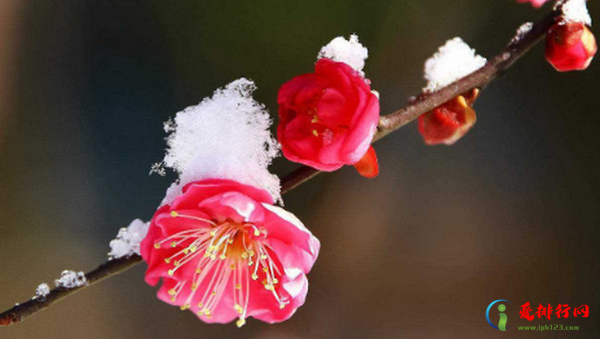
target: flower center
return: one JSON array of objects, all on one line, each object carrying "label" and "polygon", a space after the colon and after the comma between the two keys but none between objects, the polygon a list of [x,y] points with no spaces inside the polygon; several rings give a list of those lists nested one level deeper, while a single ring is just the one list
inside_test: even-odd
[{"label": "flower center", "polygon": [[[231,279],[232,281],[233,305],[230,306],[239,314],[238,326],[244,325],[249,301],[250,285],[259,279],[265,289],[272,292],[273,296],[282,309],[288,303],[279,296],[276,286],[282,273],[274,260],[274,254],[267,241],[268,235],[266,231],[251,223],[238,223],[228,220],[218,224],[214,221],[171,211],[171,217],[201,221],[205,226],[192,228],[176,233],[154,244],[155,249],[175,248],[179,250],[163,260],[172,266],[166,273],[173,277],[178,270],[193,264],[193,276],[180,278],[175,287],[168,291],[174,303],[185,288],[191,290],[181,307],[182,311],[195,306],[198,315],[210,318],[225,293]],[[192,301],[196,296],[200,296],[200,302],[192,306]]]}]

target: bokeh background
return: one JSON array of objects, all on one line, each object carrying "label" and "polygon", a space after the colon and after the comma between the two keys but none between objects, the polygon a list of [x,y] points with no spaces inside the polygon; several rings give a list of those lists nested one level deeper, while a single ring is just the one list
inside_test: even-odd
[{"label": "bokeh background", "polygon": [[[600,61],[596,60],[586,72],[558,74],[545,61],[539,45],[485,91],[476,104],[479,119],[474,129],[454,146],[425,147],[414,122],[377,144],[382,173],[374,180],[361,179],[352,168],[321,176],[285,196],[286,208],[298,215],[322,242],[320,257],[309,277],[311,285],[306,303],[289,322],[270,326],[251,319],[241,331],[233,325],[208,325],[155,299],[155,289],[143,283],[144,264],[75,295],[19,325],[0,329],[0,338],[131,338],[365,338],[598,337],[600,306],[598,289],[600,249],[599,109]],[[458,35],[488,58],[501,50],[522,22],[536,20],[548,13],[550,4],[540,10],[509,0],[418,0],[244,1],[0,0],[0,309],[31,297],[39,282],[51,283],[63,269],[90,270],[105,260],[109,241],[134,218],[149,219],[173,177],[148,176],[151,163],[161,161],[165,145],[162,123],[179,110],[195,103],[241,75],[255,80],[259,87],[256,96],[275,116],[277,87],[295,75],[310,72],[319,48],[336,36],[357,32],[371,54],[365,71],[381,95],[382,114],[399,108],[424,85],[421,65],[447,39]],[[530,322],[535,325],[558,324],[581,326],[579,332],[498,332],[485,322],[486,305],[498,298],[514,302],[507,312],[510,325],[522,324],[515,304],[590,305],[590,318]],[[272,168],[282,176],[297,167],[280,157]],[[592,17],[600,21],[600,4],[590,2]]]}]

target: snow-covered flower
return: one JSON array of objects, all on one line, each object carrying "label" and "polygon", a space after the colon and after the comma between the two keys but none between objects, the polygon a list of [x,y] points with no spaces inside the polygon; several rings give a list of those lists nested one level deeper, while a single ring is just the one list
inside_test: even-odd
[{"label": "snow-covered flower", "polygon": [[[354,34],[348,41],[341,37],[336,38],[321,50],[314,72],[295,77],[281,87],[278,96],[279,112],[278,139],[282,146],[282,151],[285,157],[292,161],[304,164],[323,171],[334,171],[345,165],[354,165],[360,162],[359,173],[368,177],[376,176],[378,171],[376,155],[370,144],[374,136],[379,118],[379,99],[371,89],[369,83],[363,76],[362,69],[368,53]],[[364,158],[369,150],[369,156]]]},{"label": "snow-covered flower", "polygon": [[238,317],[237,326],[243,326],[246,318],[251,317],[270,323],[286,320],[304,303],[308,287],[307,275],[317,258],[320,243],[294,215],[274,205],[272,197],[267,191],[233,181],[220,179],[207,179],[186,185],[182,194],[170,204],[162,206],[153,217],[147,237],[142,242],[141,253],[148,266],[145,282],[155,286],[161,278],[164,282],[158,293],[160,299],[170,304],[180,306],[182,310],[189,309],[205,322],[227,323]]},{"label": "snow-covered flower", "polygon": [[[478,89],[474,89],[466,93],[462,94],[426,113],[420,116],[418,125],[419,131],[426,144],[431,145],[443,144],[451,145],[463,136],[474,124],[476,120],[475,112],[471,107],[478,94]],[[486,64],[486,59],[480,56],[460,38],[457,37],[448,41],[430,58],[425,63],[424,76],[428,83],[423,91],[427,93],[436,91],[451,84],[456,81],[475,72]]]},{"label": "snow-covered flower", "polygon": [[238,318],[237,325],[241,327],[249,316],[270,323],[286,320],[304,303],[308,287],[307,275],[316,260],[320,246],[318,241],[294,215],[272,204],[280,198],[279,179],[268,171],[267,167],[278,152],[278,145],[269,132],[271,121],[264,107],[253,99],[251,93],[256,88],[250,80],[240,79],[219,90],[196,106],[185,109],[165,125],[168,147],[162,166],[173,168],[179,175],[179,179],[169,189],[166,197],[151,221],[147,234],[140,246],[141,257],[148,263],[146,282],[154,287],[162,278],[162,284],[157,297],[168,303],[192,311],[204,322],[226,323]]}]

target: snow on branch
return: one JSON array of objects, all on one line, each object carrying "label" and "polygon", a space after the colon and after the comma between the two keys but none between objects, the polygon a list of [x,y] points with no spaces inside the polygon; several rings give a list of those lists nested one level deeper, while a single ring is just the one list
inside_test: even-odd
[{"label": "snow on branch", "polygon": [[457,37],[449,40],[430,58],[425,63],[424,72],[424,78],[428,81],[427,85],[424,89],[424,92],[434,92],[474,72],[482,67],[486,64],[486,59],[476,54],[475,50],[470,48],[461,38]]},{"label": "snow on branch", "polygon": [[135,254],[140,255],[140,250],[139,245],[146,235],[149,227],[149,223],[146,223],[139,219],[134,219],[128,227],[121,228],[118,233],[117,237],[109,243],[111,249],[108,255],[110,260],[116,259]]},{"label": "snow on branch", "polygon": [[66,270],[61,273],[61,278],[54,280],[55,287],[60,288],[64,288],[69,289],[82,286],[87,284],[87,280],[84,272],[77,272],[70,270]]}]

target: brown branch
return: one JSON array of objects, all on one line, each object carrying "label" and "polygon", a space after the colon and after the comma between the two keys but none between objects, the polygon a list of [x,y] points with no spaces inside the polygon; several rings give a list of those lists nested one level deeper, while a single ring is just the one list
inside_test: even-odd
[{"label": "brown branch", "polygon": [[418,97],[408,105],[390,114],[381,117],[379,124],[379,130],[375,138],[375,141],[380,139],[417,118],[421,115],[465,92],[475,88],[482,89],[495,78],[503,74],[516,61],[526,53],[536,44],[543,39],[549,28],[555,23],[561,12],[555,11],[532,27],[530,31],[514,43],[509,44],[507,49],[487,62],[485,66],[470,75],[463,78],[433,93],[428,94],[424,94]]},{"label": "brown branch", "polygon": [[45,297],[39,297],[17,305],[11,309],[0,314],[0,325],[7,326],[20,321],[31,315],[36,313],[57,302],[68,296],[73,294],[106,278],[111,277],[125,271],[142,260],[137,254],[129,257],[109,261],[101,265],[94,270],[86,274],[87,284],[79,287],[69,289],[60,287],[54,289]]},{"label": "brown branch", "polygon": [[[557,19],[560,14],[560,10],[556,10],[539,22],[517,42],[508,46],[503,52],[489,61],[484,67],[470,75],[463,78],[436,92],[422,95],[412,101],[406,106],[395,112],[381,117],[379,124],[379,129],[373,141],[377,141],[429,111],[453,98],[474,88],[483,88],[495,78],[503,73],[517,60],[521,57],[533,46],[542,39],[547,31]],[[54,289],[43,299],[36,299],[30,300],[0,314],[0,325],[7,326],[21,321],[72,294],[104,279],[123,272],[141,261],[141,256],[134,255],[129,257],[106,262],[94,270],[86,274],[88,285],[70,289],[58,288]],[[303,166],[282,179],[282,194],[286,193],[319,174],[321,172],[307,166]]]}]

